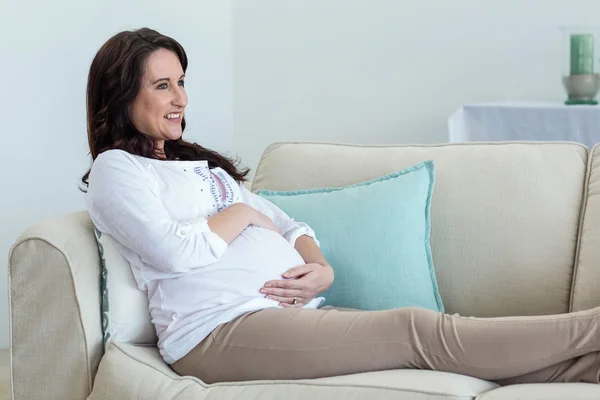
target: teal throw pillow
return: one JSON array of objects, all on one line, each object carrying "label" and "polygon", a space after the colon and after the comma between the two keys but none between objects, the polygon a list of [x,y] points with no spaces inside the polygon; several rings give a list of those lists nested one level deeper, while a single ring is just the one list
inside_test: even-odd
[{"label": "teal throw pillow", "polygon": [[263,190],[257,193],[272,202],[293,218],[306,223],[314,229],[324,255],[335,271],[335,281],[329,290],[322,295],[326,298],[325,305],[366,310],[381,310],[404,307],[419,307],[444,312],[444,308],[438,289],[430,247],[430,212],[434,178],[434,161],[426,161],[413,167],[372,180],[341,188],[326,188],[285,192]]}]

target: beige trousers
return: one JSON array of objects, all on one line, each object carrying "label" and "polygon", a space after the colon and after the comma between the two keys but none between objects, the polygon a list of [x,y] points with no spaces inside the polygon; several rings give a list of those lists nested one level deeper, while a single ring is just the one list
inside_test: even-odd
[{"label": "beige trousers", "polygon": [[443,314],[424,309],[405,308],[382,311],[341,311],[337,309],[282,309],[272,308],[246,314],[218,327],[202,342],[183,358],[172,365],[173,370],[182,375],[193,375],[208,383],[231,381],[316,378],[372,371],[407,368],[436,370],[467,375],[504,384],[539,382],[600,382],[600,308],[576,313],[534,317],[474,318]]}]

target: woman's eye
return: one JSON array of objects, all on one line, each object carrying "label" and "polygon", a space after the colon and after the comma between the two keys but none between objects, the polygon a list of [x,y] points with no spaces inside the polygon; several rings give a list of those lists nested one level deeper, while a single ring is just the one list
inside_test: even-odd
[{"label": "woman's eye", "polygon": [[185,82],[182,80],[181,80],[178,82],[179,86],[184,87],[185,87]]},{"label": "woman's eye", "polygon": [[156,88],[161,89],[166,89],[167,87],[167,83],[163,83],[161,84]]}]

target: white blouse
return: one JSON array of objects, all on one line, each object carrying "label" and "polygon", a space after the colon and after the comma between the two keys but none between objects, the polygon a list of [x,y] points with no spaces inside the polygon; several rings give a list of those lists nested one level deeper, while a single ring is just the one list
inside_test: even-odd
[{"label": "white blouse", "polygon": [[[267,299],[259,291],[268,280],[282,279],[281,274],[291,268],[305,263],[294,247],[296,239],[302,235],[308,235],[318,244],[313,231],[308,225],[295,221],[269,201],[254,194],[238,183],[221,168],[209,169],[207,161],[164,161],[135,156],[121,150],[110,150],[98,155],[92,167],[86,199],[87,209],[96,228],[113,239],[122,255],[130,262],[134,276],[140,289],[147,291],[150,313],[157,333],[159,349],[165,361],[170,364],[182,358],[206,337],[220,324],[228,322],[244,313],[270,307],[280,307],[277,301]],[[228,245],[220,236],[210,230],[207,219],[237,202],[246,203],[271,218],[281,233],[251,225]],[[303,307],[318,308],[325,299],[319,296]]]}]

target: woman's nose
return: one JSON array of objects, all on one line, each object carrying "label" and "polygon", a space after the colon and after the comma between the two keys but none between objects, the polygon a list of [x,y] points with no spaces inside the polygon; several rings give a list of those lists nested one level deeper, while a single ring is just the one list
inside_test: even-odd
[{"label": "woman's nose", "polygon": [[184,88],[182,87],[177,87],[174,92],[172,103],[175,106],[184,108],[187,104],[187,95]]}]

